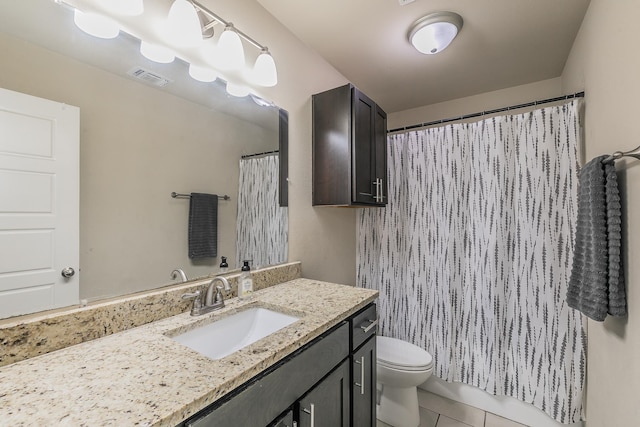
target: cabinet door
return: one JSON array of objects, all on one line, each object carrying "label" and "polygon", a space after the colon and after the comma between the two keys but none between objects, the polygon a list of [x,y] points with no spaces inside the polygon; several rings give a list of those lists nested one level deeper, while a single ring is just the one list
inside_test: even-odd
[{"label": "cabinet door", "polygon": [[375,426],[376,419],[376,338],[374,335],[357,351],[352,356],[352,427],[371,427]]},{"label": "cabinet door", "polygon": [[353,202],[367,204],[375,204],[375,196],[376,192],[375,185],[375,159],[376,151],[374,145],[374,126],[376,106],[374,102],[356,88],[353,88],[352,103],[352,194]]},{"label": "cabinet door", "polygon": [[374,121],[374,151],[375,156],[374,167],[374,180],[379,180],[379,189],[378,189],[380,198],[378,203],[386,205],[388,201],[387,184],[387,117],[385,112],[380,107],[376,106]]},{"label": "cabinet door", "polygon": [[299,427],[349,427],[350,413],[349,397],[350,393],[349,368],[348,358],[335,370],[328,376],[313,388],[304,398],[299,401]]},{"label": "cabinet door", "polygon": [[269,427],[292,427],[294,426],[293,421],[293,411],[291,410],[274,422],[269,425]]}]

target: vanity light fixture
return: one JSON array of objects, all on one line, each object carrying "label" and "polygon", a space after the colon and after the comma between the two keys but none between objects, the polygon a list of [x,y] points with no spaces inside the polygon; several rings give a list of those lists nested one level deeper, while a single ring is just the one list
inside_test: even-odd
[{"label": "vanity light fixture", "polygon": [[202,42],[202,30],[199,16],[197,11],[193,4],[186,0],[174,0],[169,12],[166,23],[166,36],[171,42],[181,47],[193,47]]},{"label": "vanity light fixture", "polygon": [[[155,7],[144,8],[143,0],[54,0],[61,3],[73,7],[76,25],[84,31],[97,37],[108,38],[116,37],[122,30],[141,40],[140,49],[141,54],[151,61],[162,63],[170,63],[177,57],[190,64],[189,73],[194,79],[205,82],[212,82],[222,75],[224,80],[228,82],[227,89],[230,94],[242,97],[248,95],[249,87],[254,85],[268,87],[276,85],[278,80],[276,65],[269,49],[262,45],[234,26],[206,8],[196,0],[167,0],[166,9]],[[258,50],[255,63],[248,67],[245,58],[245,49],[252,46]],[[159,26],[149,24],[161,20]],[[217,44],[214,38],[214,31],[217,36]]]},{"label": "vanity light fixture", "polygon": [[277,73],[274,60],[269,51],[268,48],[264,47],[254,63],[253,74],[253,78],[256,83],[266,87],[271,87],[277,85]]},{"label": "vanity light fixture", "polygon": [[409,30],[408,34],[408,38],[411,44],[420,52],[424,54],[435,54],[440,52],[446,48],[451,43],[463,26],[463,20],[461,16],[452,12],[445,11],[430,14],[416,21]]},{"label": "vanity light fixture", "polygon": [[221,69],[226,70],[241,70],[245,65],[244,49],[241,40],[232,23],[227,23],[223,32],[220,36],[217,46],[217,61]]},{"label": "vanity light fixture", "polygon": [[100,38],[109,39],[117,37],[119,34],[120,29],[118,24],[108,17],[90,12],[85,12],[75,9],[74,14],[74,23],[82,30],[88,34]]}]

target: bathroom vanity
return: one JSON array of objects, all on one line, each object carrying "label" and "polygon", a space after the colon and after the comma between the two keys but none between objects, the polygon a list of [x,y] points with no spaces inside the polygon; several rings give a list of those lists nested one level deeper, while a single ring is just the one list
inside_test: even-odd
[{"label": "bathroom vanity", "polygon": [[[257,291],[252,301],[227,300],[223,309],[201,316],[190,316],[188,312],[5,366],[0,368],[0,419],[11,425],[136,425],[143,426],[268,425],[291,426],[294,420],[301,426],[320,425],[375,425],[375,305],[370,304],[378,297],[376,291],[300,278]],[[253,307],[260,307],[298,317],[297,321],[221,359],[213,360],[175,341],[172,337]]]},{"label": "bathroom vanity", "polygon": [[294,420],[299,427],[322,425],[335,427],[344,426],[373,426],[375,422],[375,389],[376,385],[375,352],[375,340],[377,316],[375,303],[369,305],[263,372],[224,398],[194,416],[182,424],[187,427],[204,427],[267,426],[292,427]]}]

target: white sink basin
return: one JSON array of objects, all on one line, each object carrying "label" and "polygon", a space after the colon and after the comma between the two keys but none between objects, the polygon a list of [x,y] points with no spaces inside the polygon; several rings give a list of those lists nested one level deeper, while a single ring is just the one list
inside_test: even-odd
[{"label": "white sink basin", "polygon": [[299,318],[263,308],[251,308],[173,337],[174,340],[212,359],[220,359],[253,343],[299,320]]}]

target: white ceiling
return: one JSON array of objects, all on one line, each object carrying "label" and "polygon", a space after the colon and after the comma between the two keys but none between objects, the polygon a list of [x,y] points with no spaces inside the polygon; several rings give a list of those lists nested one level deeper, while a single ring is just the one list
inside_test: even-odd
[{"label": "white ceiling", "polygon": [[[256,0],[308,46],[316,51],[349,80],[372,98],[389,113],[560,76],[571,47],[589,4],[589,0],[418,0],[403,6],[396,0]],[[446,50],[436,55],[423,55],[414,50],[407,40],[407,32],[412,23],[426,14],[447,9],[460,14],[464,20],[464,26],[458,36]]]}]

